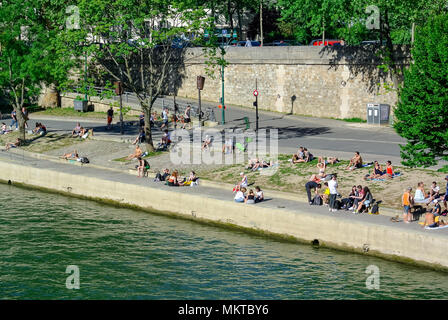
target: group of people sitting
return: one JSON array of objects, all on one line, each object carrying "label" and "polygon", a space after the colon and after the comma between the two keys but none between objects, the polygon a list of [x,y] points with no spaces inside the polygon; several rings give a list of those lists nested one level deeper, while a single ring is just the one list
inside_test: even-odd
[{"label": "group of people sitting", "polygon": [[32,131],[33,134],[40,135],[45,135],[47,131],[46,126],[41,123],[37,122],[36,123],[35,127]]},{"label": "group of people sitting", "polygon": [[364,180],[385,179],[391,179],[395,176],[393,165],[392,167],[392,163],[390,160],[386,162],[386,169],[384,170],[378,161],[374,161],[374,165],[373,172],[372,174],[367,174],[364,178]]},{"label": "group of people sitting", "polygon": [[155,175],[154,181],[165,181],[167,186],[197,186],[199,183],[199,179],[194,171],[191,171],[188,177],[181,178],[177,170],[174,170],[171,174],[169,169],[165,168],[163,171],[163,173],[157,172],[156,177]]},{"label": "group of people sitting", "polygon": [[246,168],[247,170],[256,171],[260,169],[272,167],[274,163],[271,161],[266,161],[261,159],[255,158],[256,159],[251,159],[248,161],[248,165]]},{"label": "group of people sitting", "polygon": [[297,152],[298,153],[293,154],[292,159],[291,157],[290,162],[295,163],[293,164],[300,163],[306,163],[312,161],[314,158],[314,156],[309,152],[307,148],[300,146]]},{"label": "group of people sitting", "polygon": [[[402,197],[403,215],[403,220],[405,223],[409,223],[413,221],[412,208],[420,205],[424,205],[428,206],[432,203],[434,205],[432,209],[426,213],[424,227],[434,228],[435,227],[446,225],[447,223],[441,220],[439,216],[446,216],[448,212],[447,202],[448,200],[448,175],[444,178],[447,182],[446,191],[442,199],[440,192],[440,187],[438,186],[436,181],[433,181],[429,191],[426,192],[424,188],[425,184],[422,182],[418,183],[414,196],[412,196],[412,187],[408,187],[404,192]],[[444,203],[445,210],[442,212],[441,202]],[[395,218],[395,222],[397,222],[398,218]]]},{"label": "group of people sitting", "polygon": [[[337,174],[328,175],[331,177],[328,181],[323,182],[324,189],[322,190],[322,182],[318,175],[313,174],[310,179],[305,185],[309,204],[312,205],[329,205],[329,211],[335,212],[341,209],[348,210],[352,210],[357,213],[367,212],[374,201],[373,196],[370,190],[367,186],[362,187],[361,185],[353,186],[349,195],[339,201],[337,198],[342,198],[342,195],[338,191]],[[314,195],[312,198],[312,190],[314,190]]]},{"label": "group of people sitting", "polygon": [[234,201],[237,202],[241,203],[243,202],[247,204],[253,204],[258,203],[264,200],[264,196],[263,192],[258,185],[256,188],[255,186],[255,193],[251,188],[249,191],[246,196],[247,191],[246,187],[237,188],[235,191]]},{"label": "group of people sitting", "polygon": [[79,122],[78,122],[76,126],[73,130],[72,133],[72,137],[80,137],[84,139],[86,139],[89,135],[93,136],[93,129],[88,129],[81,126]]}]

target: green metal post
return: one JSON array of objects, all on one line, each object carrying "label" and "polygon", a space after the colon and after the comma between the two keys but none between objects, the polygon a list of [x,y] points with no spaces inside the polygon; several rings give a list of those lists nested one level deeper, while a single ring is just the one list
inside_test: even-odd
[{"label": "green metal post", "polygon": [[85,94],[85,100],[86,102],[88,98],[87,95],[87,51],[86,49],[85,56],[85,91],[86,89]]},{"label": "green metal post", "polygon": [[224,93],[224,67],[222,64],[222,71],[221,69],[222,79],[222,111],[222,123],[224,126],[225,122],[225,110]]}]

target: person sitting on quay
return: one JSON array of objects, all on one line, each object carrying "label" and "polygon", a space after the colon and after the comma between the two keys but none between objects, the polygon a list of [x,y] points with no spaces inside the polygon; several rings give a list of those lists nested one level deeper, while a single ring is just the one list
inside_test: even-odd
[{"label": "person sitting on quay", "polygon": [[364,180],[377,179],[381,178],[383,176],[384,172],[381,166],[378,162],[379,161],[374,161],[374,165],[373,172],[371,175],[366,175],[364,178]]},{"label": "person sitting on quay", "polygon": [[188,178],[185,179],[182,183],[183,186],[193,186],[198,185],[198,179],[199,179],[194,171],[191,171]]},{"label": "person sitting on quay", "polygon": [[240,190],[242,187],[246,187],[247,189],[248,183],[248,179],[246,175],[245,176],[244,172],[242,172],[240,173],[241,179],[241,181],[237,184],[237,188],[238,186]]},{"label": "person sitting on quay", "polygon": [[445,181],[447,181],[446,190],[443,200],[445,209],[446,212],[448,209],[447,205],[448,199],[448,175],[446,176],[445,177]]},{"label": "person sitting on quay", "polygon": [[303,160],[304,158],[304,148],[301,146],[300,146],[297,152],[298,153],[293,154],[292,159],[288,160],[293,163],[298,163],[298,160]]},{"label": "person sitting on quay", "polygon": [[435,200],[436,198],[437,200],[440,196],[440,187],[438,186],[436,181],[433,181],[432,184],[430,191],[430,197]]},{"label": "person sitting on quay", "polygon": [[61,156],[61,158],[67,160],[72,159],[77,160],[79,158],[79,154],[78,154],[77,150],[75,150],[71,153],[66,153]]},{"label": "person sitting on quay", "polygon": [[245,196],[246,188],[244,187],[243,186],[240,190],[239,188],[235,195],[234,200],[236,202],[240,202],[240,203],[244,202],[246,197]]},{"label": "person sitting on quay", "polygon": [[352,188],[350,193],[348,197],[341,200],[342,205],[342,209],[349,210],[350,207],[353,207],[354,201],[355,200],[354,198],[358,196],[358,192],[357,187],[355,184]]},{"label": "person sitting on quay", "polygon": [[362,157],[361,157],[359,152],[357,151],[356,150],[354,157],[351,159],[349,164],[346,169],[349,170],[353,170],[357,168],[361,168],[363,163]]},{"label": "person sitting on quay", "polygon": [[138,162],[138,165],[135,167],[137,167],[138,177],[146,177],[150,168],[150,166],[147,160],[142,158],[143,157],[139,157],[137,158]]},{"label": "person sitting on quay", "polygon": [[135,159],[142,156],[143,152],[139,145],[137,145],[135,149],[134,153],[130,154],[126,159],[126,160],[130,160]]},{"label": "person sitting on quay", "polygon": [[159,172],[157,172],[156,177],[155,175],[154,181],[158,182],[161,181],[165,181],[168,176],[169,178],[170,174],[170,170],[167,168],[166,167],[163,171],[163,174],[162,174]]},{"label": "person sitting on quay", "polygon": [[7,129],[7,127],[6,123],[3,122],[0,130],[0,134],[5,134],[9,133],[10,130]]},{"label": "person sitting on quay", "polygon": [[434,200],[428,195],[430,194],[426,194],[424,188],[424,184],[423,182],[419,182],[417,188],[415,192],[414,199],[414,203],[421,204],[425,204],[428,206],[431,201]]},{"label": "person sitting on quay", "polygon": [[441,213],[441,208],[440,201],[437,199],[435,199],[434,202],[435,204],[431,211],[434,215],[435,216],[440,216],[442,212]]},{"label": "person sitting on quay", "polygon": [[440,216],[435,216],[433,213],[429,212],[425,214],[425,221],[423,225],[423,227],[436,228],[438,227],[447,225],[447,223],[442,220],[441,220]]},{"label": "person sitting on quay", "polygon": [[318,159],[318,163],[324,163],[325,165],[326,166],[330,164],[335,164],[341,161],[336,157],[328,157],[325,159],[321,156],[319,156]]},{"label": "person sitting on quay", "polygon": [[[373,196],[368,187],[366,185],[363,189],[363,196],[358,203],[358,207],[356,208],[355,209],[354,213],[358,213],[367,212],[367,211],[369,207],[373,202]],[[365,208],[363,212],[362,210],[363,206]]]},{"label": "person sitting on quay", "polygon": [[207,149],[208,151],[209,149],[209,145],[210,147],[212,140],[211,142],[211,137],[208,135],[207,134],[203,142],[201,150],[202,149],[203,151]]},{"label": "person sitting on quay", "polygon": [[306,149],[308,148],[303,148],[303,155],[302,157],[298,156],[302,154],[300,152],[299,155],[298,154],[295,160],[294,158],[292,162],[295,164],[298,163],[306,163],[311,161],[314,159],[312,154]]},{"label": "person sitting on quay", "polygon": [[167,183],[165,183],[169,186],[179,186],[178,175],[178,171],[176,170],[175,169],[169,177],[168,176]]},{"label": "person sitting on quay", "polygon": [[260,187],[258,186],[256,186],[255,191],[256,189],[255,203],[258,203],[264,200],[264,194]]},{"label": "person sitting on quay", "polygon": [[255,195],[253,190],[251,189],[250,189],[246,197],[245,198],[244,202],[247,204],[255,204]]},{"label": "person sitting on quay", "polygon": [[324,180],[326,178],[327,174],[325,173],[326,169],[326,164],[323,162],[318,162],[316,166],[317,167],[319,172],[318,173],[319,178],[322,180]]},{"label": "person sitting on quay", "polygon": [[73,130],[72,133],[72,137],[78,137],[80,135],[81,129],[82,128],[79,122],[78,122],[76,126]]},{"label": "person sitting on quay", "polygon": [[5,151],[7,151],[12,148],[17,148],[21,146],[23,142],[24,141],[20,138],[17,138],[16,142],[12,143],[6,143],[5,147]]},{"label": "person sitting on quay", "polygon": [[353,205],[347,210],[353,210],[358,207],[359,202],[364,198],[364,191],[362,186],[360,185],[358,185],[357,188],[357,192],[355,196],[352,196],[353,200]]},{"label": "person sitting on quay", "polygon": [[40,135],[45,135],[47,131],[46,127],[41,123],[36,123],[36,126],[34,130],[33,128],[33,134]]},{"label": "person sitting on quay", "polygon": [[386,171],[382,177],[382,178],[386,178],[391,179],[394,177],[394,169],[390,160],[389,159],[386,163]]},{"label": "person sitting on quay", "polygon": [[140,128],[138,136],[136,138],[132,144],[134,145],[138,143],[141,144],[139,143],[144,143],[146,137],[144,128]]}]

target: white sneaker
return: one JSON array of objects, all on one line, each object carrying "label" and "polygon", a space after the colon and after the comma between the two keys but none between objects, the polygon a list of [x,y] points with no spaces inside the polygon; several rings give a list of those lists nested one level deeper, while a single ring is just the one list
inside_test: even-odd
[{"label": "white sneaker", "polygon": [[337,212],[339,210],[337,209],[332,209],[332,212]]},{"label": "white sneaker", "polygon": [[330,207],[329,209],[330,213],[332,210]]},{"label": "white sneaker", "polygon": [[348,210],[352,211],[353,209],[353,207],[350,207]]}]

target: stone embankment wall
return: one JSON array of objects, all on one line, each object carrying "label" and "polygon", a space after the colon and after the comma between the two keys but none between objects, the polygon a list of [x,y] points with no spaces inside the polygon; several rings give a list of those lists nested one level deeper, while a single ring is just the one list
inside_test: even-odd
[{"label": "stone embankment wall", "polygon": [[[228,63],[224,73],[225,104],[239,105],[252,108],[255,99],[253,94],[256,84],[259,92],[258,101],[260,109],[279,112],[322,117],[347,118],[358,117],[366,120],[366,104],[371,102],[384,103],[393,106],[397,102],[396,92],[386,92],[383,87],[384,81],[391,84],[391,80],[382,78],[378,66],[380,62],[375,55],[372,48],[340,48],[300,46],[296,47],[230,47],[224,57]],[[204,89],[201,94],[202,99],[219,103],[222,89],[220,69],[214,69],[215,80],[206,75],[203,51],[199,48],[191,48],[186,53],[184,78],[178,92],[178,96],[197,99],[196,76],[201,75],[206,77]],[[402,66],[407,64],[407,54],[400,49],[397,53],[397,59]]]},{"label": "stone embankment wall", "polygon": [[[365,47],[324,47],[297,46],[293,47],[229,47],[225,55],[227,63],[224,74],[225,105],[237,105],[253,108],[254,97],[253,92],[256,86],[259,93],[258,100],[259,108],[265,110],[309,116],[335,118],[359,118],[366,119],[366,104],[371,102],[388,104],[393,107],[397,100],[396,92],[384,90],[384,83],[391,84],[391,80],[383,75],[378,67],[381,61],[376,56],[373,48]],[[186,50],[180,84],[176,87],[178,97],[198,99],[196,76],[201,75],[206,77],[205,86],[201,93],[202,99],[220,104],[222,85],[220,69],[216,66],[213,78],[207,75],[204,51],[200,48],[190,48]],[[401,67],[407,66],[409,54],[402,48],[397,48],[396,59]],[[99,101],[91,101],[98,112],[109,108],[110,103]],[[66,94],[62,99],[62,106],[73,106],[73,97]]]}]

